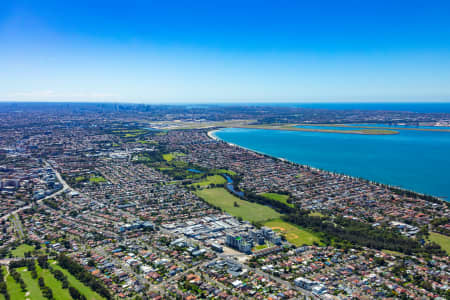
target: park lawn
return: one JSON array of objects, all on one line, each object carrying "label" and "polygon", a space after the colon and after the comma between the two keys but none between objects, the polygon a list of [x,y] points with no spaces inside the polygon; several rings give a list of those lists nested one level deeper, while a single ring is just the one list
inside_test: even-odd
[{"label": "park lawn", "polygon": [[[226,212],[236,217],[240,217],[244,220],[256,222],[264,221],[280,217],[281,215],[273,209],[267,206],[262,205],[242,200],[236,197],[223,188],[214,188],[210,189],[205,189],[196,191],[197,195],[202,198],[209,203],[217,207],[221,208]],[[240,207],[235,207],[234,205],[235,201]]]},{"label": "park lawn", "polygon": [[11,254],[15,257],[24,257],[24,253],[27,252],[29,252],[35,250],[34,246],[33,246],[26,244],[22,244],[15,249],[11,251]]},{"label": "park lawn", "polygon": [[63,272],[67,277],[70,286],[72,286],[75,288],[89,300],[103,300],[104,298],[99,295],[91,289],[82,283],[66,270],[61,267],[56,263],[53,263],[54,261],[49,260],[49,264],[53,267],[51,268],[57,269]]},{"label": "park lawn", "polygon": [[264,245],[257,245],[252,249],[255,251],[256,251],[268,248],[269,246],[266,244],[262,244]]},{"label": "park lawn", "polygon": [[[7,289],[10,296],[10,299],[26,299],[25,294],[26,293],[22,292],[20,285],[15,281],[11,275],[8,275],[6,278]],[[4,275],[6,276],[6,268],[2,267],[4,271]]]},{"label": "park lawn", "polygon": [[113,133],[141,133],[141,134],[146,132],[146,130],[142,129],[122,129],[118,130],[114,130]]},{"label": "park lawn", "polygon": [[137,137],[139,134],[138,133],[132,134],[133,133],[128,133],[123,136],[126,138]]},{"label": "park lawn", "polygon": [[298,226],[287,222],[280,219],[272,220],[264,223],[264,226],[270,227],[275,231],[282,233],[285,237],[287,241],[297,246],[308,245],[313,245],[314,242],[317,242],[318,244],[322,244],[319,237],[313,233]]},{"label": "park lawn", "polygon": [[313,212],[309,213],[309,216],[313,216],[324,217],[324,215],[322,213],[318,212]]},{"label": "park lawn", "polygon": [[161,170],[160,171],[168,170],[172,170],[175,168],[171,167],[161,167],[157,169]]},{"label": "park lawn", "polygon": [[267,248],[272,247],[275,245],[273,244],[268,242],[262,245],[259,245],[259,244],[255,246],[252,250],[253,251],[257,251],[262,250]]},{"label": "park lawn", "polygon": [[289,198],[289,195],[280,194],[276,193],[263,193],[260,195],[269,199],[277,201],[285,204],[288,206],[293,208],[294,206],[294,204],[286,202]]},{"label": "park lawn", "polygon": [[[45,300],[45,297],[42,295],[38,282],[39,275],[35,280],[31,276],[31,272],[25,267],[21,267],[23,268],[18,268],[16,269],[17,271],[21,276],[26,285],[27,289],[27,290],[30,294],[26,297],[35,300]],[[44,281],[45,283],[45,278]]]},{"label": "park lawn", "polygon": [[174,159],[177,157],[181,156],[185,156],[185,154],[183,153],[177,152],[173,152],[171,153],[163,154],[163,159],[167,161],[168,162],[172,161]]},{"label": "park lawn", "polygon": [[207,178],[203,181],[191,184],[191,186],[208,186],[212,184],[224,184],[226,183],[226,179],[222,176],[218,175],[213,175],[211,176],[207,176]]},{"label": "park lawn", "polygon": [[62,287],[62,283],[55,278],[51,273],[49,269],[42,269],[37,263],[36,268],[36,270],[38,274],[38,277],[43,277],[45,284],[52,290],[54,298],[57,299],[71,299],[70,293],[69,293],[68,289],[63,289]]},{"label": "park lawn", "polygon": [[83,176],[79,176],[75,178],[75,181],[78,182],[84,181],[86,178]]},{"label": "park lawn", "polygon": [[148,141],[150,140],[139,140],[135,142],[138,142],[136,143],[145,144],[152,144],[156,145],[159,143],[156,141],[152,140]]},{"label": "park lawn", "polygon": [[95,183],[100,183],[108,181],[103,177],[101,176],[92,176],[94,177],[90,177],[89,181]]},{"label": "park lawn", "polygon": [[450,255],[450,237],[438,233],[432,232],[430,232],[429,239],[434,242],[438,244]]},{"label": "park lawn", "polygon": [[211,170],[212,173],[221,174],[227,174],[231,176],[232,176],[236,175],[236,172],[230,170],[224,169],[215,169]]},{"label": "park lawn", "polygon": [[[144,134],[148,132],[147,130],[140,129],[137,129],[133,130],[122,130],[121,134],[126,138],[130,138],[139,136]],[[126,134],[124,135],[123,135],[124,133]]]},{"label": "park lawn", "polygon": [[404,256],[406,255],[400,252],[389,250],[383,249],[382,252],[384,252],[384,253],[396,256]]},{"label": "park lawn", "polygon": [[169,162],[173,160],[174,159],[174,155],[171,153],[167,153],[169,154],[163,154],[163,159]]}]

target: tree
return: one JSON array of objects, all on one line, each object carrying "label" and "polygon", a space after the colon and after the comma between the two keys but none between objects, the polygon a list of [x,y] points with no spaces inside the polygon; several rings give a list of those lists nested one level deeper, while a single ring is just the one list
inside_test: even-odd
[{"label": "tree", "polygon": [[64,255],[60,255],[58,258],[58,262],[60,266],[68,271],[75,277],[98,293],[102,296],[107,299],[112,299],[110,292],[90,273],[77,263],[70,258]]},{"label": "tree", "polygon": [[43,255],[41,256],[39,256],[37,260],[38,260],[38,263],[41,268],[46,269],[48,268],[48,263],[47,256]]},{"label": "tree", "polygon": [[42,277],[39,277],[38,282],[40,287],[42,288],[44,285],[45,287],[45,285],[44,281]]},{"label": "tree", "polygon": [[74,300],[82,299],[85,298],[77,289],[71,286],[69,288],[69,292],[71,296]]}]

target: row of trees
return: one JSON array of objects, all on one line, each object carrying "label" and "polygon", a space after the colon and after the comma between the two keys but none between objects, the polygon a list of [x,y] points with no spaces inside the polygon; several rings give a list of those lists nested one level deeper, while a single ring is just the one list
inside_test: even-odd
[{"label": "row of trees", "polygon": [[0,268],[0,294],[2,294],[4,296],[5,300],[9,300],[10,298],[10,296],[7,290],[7,287],[3,272],[4,271],[3,268]]},{"label": "row of trees", "polygon": [[69,292],[71,296],[74,300],[86,300],[86,297],[82,294],[75,288],[72,286],[69,287]]},{"label": "row of trees", "polygon": [[401,196],[415,198],[419,198],[430,202],[447,205],[447,207],[450,207],[450,203],[442,200],[436,197],[429,195],[416,193],[416,192],[391,186],[387,186],[392,192],[396,194]]},{"label": "row of trees", "polygon": [[34,263],[35,263],[33,259],[20,259],[22,260],[15,261],[11,261],[9,264],[9,268],[12,269],[24,267],[27,267],[27,269],[33,268]]},{"label": "row of trees", "polygon": [[20,286],[22,291],[25,292],[26,292],[26,285],[21,276],[16,270],[17,269],[10,269],[10,274],[13,278]]},{"label": "row of trees", "polygon": [[69,283],[67,278],[62,271],[56,269],[50,268],[50,271],[56,279],[62,283],[62,288],[64,289],[69,288]]},{"label": "row of trees", "polygon": [[33,264],[29,264],[28,266],[28,270],[31,272],[31,276],[34,280],[35,279],[38,277],[36,269],[36,266],[33,260]]},{"label": "row of trees", "polygon": [[52,290],[46,285],[45,284],[44,279],[41,277],[40,276],[38,280],[39,286],[44,297],[50,300],[54,299]]},{"label": "row of trees", "polygon": [[52,274],[55,278],[56,279],[62,283],[62,288],[64,289],[68,289],[70,294],[73,299],[78,300],[86,300],[86,297],[82,294],[74,287],[69,285],[69,282],[67,276],[61,271],[57,269],[55,269],[50,266],[49,267],[48,261],[46,256],[41,256],[39,257],[38,258],[38,264],[44,269],[49,269]]},{"label": "row of trees", "polygon": [[108,289],[101,284],[97,278],[96,278],[79,264],[68,257],[64,255],[60,255],[58,258],[58,262],[61,267],[65,269],[75,277],[96,292],[102,296],[107,299],[113,299]]}]

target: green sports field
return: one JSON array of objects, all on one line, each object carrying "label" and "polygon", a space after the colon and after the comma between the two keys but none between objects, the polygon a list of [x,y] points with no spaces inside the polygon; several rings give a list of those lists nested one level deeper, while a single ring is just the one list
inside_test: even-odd
[{"label": "green sports field", "polygon": [[[240,217],[244,220],[256,222],[264,221],[280,217],[280,214],[271,208],[263,205],[242,200],[236,197],[223,188],[213,188],[211,189],[205,189],[196,191],[197,195],[204,199],[209,203],[217,207],[221,208],[226,212],[236,217]],[[235,201],[239,207],[234,206]]]},{"label": "green sports field", "polygon": [[429,239],[434,242],[438,244],[450,255],[450,237],[438,233],[432,232],[430,232],[430,234]]},{"label": "green sports field", "polygon": [[169,154],[163,154],[163,159],[169,162],[173,160],[174,159],[174,155],[171,153],[167,153]]},{"label": "green sports field", "polygon": [[174,153],[169,153],[163,154],[163,159],[168,162],[170,162],[176,158],[177,157],[186,155],[184,153],[172,152]]},{"label": "green sports field", "polygon": [[274,219],[276,220],[271,220],[264,223],[264,226],[271,228],[275,231],[279,232],[285,236],[287,241],[297,246],[306,245],[311,245],[315,242],[321,244],[318,236],[311,232],[300,227],[284,221],[280,219]]},{"label": "green sports field", "polygon": [[263,193],[260,195],[266,198],[274,200],[285,204],[291,207],[295,207],[294,206],[292,203],[288,203],[287,200],[289,199],[289,195],[280,194],[276,193]]},{"label": "green sports field", "polygon": [[212,173],[221,174],[227,174],[232,176],[236,175],[236,172],[230,170],[222,169],[215,169],[211,170]]},{"label": "green sports field", "polygon": [[33,246],[25,244],[21,244],[21,245],[16,248],[17,249],[11,250],[11,252],[12,256],[17,257],[24,257],[25,252],[29,252],[34,250],[35,249]]},{"label": "green sports field", "polygon": [[225,178],[223,176],[217,175],[213,175],[211,176],[207,176],[205,180],[203,181],[191,184],[193,186],[202,186],[200,187],[208,186],[212,184],[225,184],[226,182]]}]

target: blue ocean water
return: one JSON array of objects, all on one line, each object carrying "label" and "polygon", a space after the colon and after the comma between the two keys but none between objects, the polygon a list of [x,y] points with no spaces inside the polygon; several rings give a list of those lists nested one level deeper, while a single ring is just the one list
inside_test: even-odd
[{"label": "blue ocean water", "polygon": [[450,132],[439,132],[404,130],[400,130],[398,135],[365,135],[330,133],[285,131],[254,129],[247,129],[227,128],[214,133],[218,138],[250,149],[295,162],[327,170],[365,178],[444,198],[448,201],[450,196]]},{"label": "blue ocean water", "polygon": [[403,111],[423,113],[450,113],[450,103],[429,103],[424,102],[410,103],[404,103],[396,102],[384,103],[380,102],[374,103],[352,103],[289,103],[267,104],[264,105],[285,106],[289,106],[298,107],[319,109],[342,110],[370,110],[393,111]]}]

